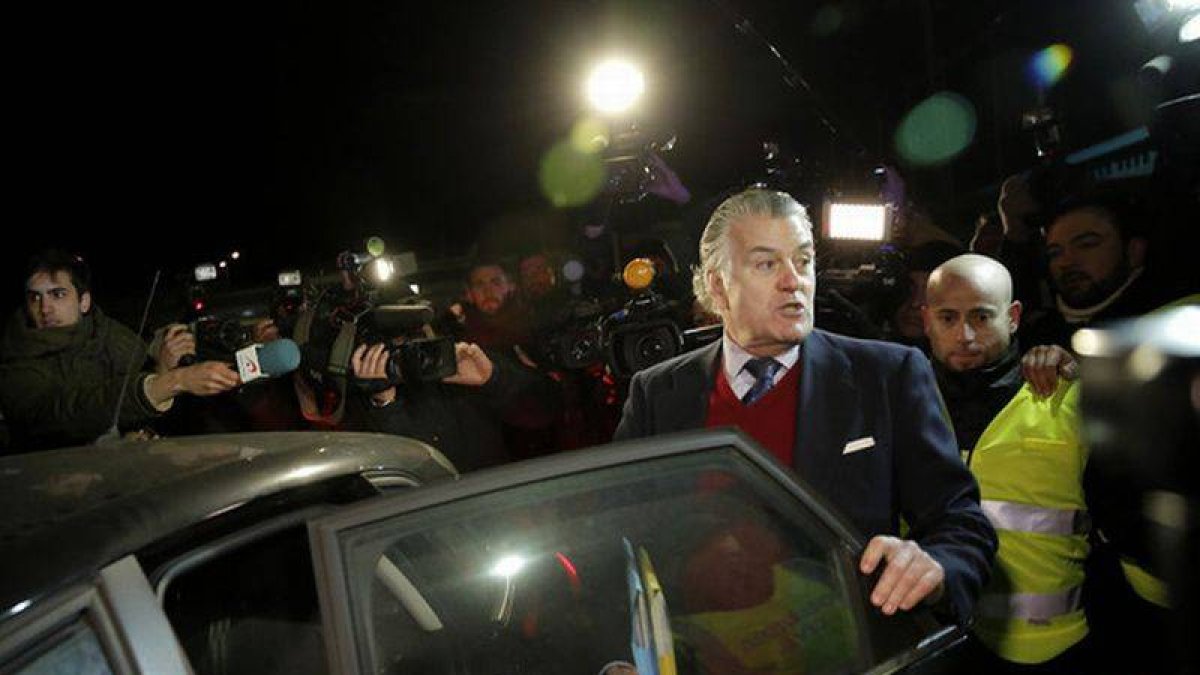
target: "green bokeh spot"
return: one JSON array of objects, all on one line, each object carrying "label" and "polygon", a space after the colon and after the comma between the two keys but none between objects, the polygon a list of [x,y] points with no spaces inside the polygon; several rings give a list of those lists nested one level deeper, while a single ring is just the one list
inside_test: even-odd
[{"label": "green bokeh spot", "polygon": [[572,129],[570,136],[570,143],[577,150],[587,153],[597,153],[603,151],[609,144],[609,137],[607,126],[602,121],[590,118],[584,118],[577,122]]},{"label": "green bokeh spot", "polygon": [[963,152],[973,140],[976,127],[976,115],[970,102],[960,95],[949,92],[940,92],[924,100],[910,111],[901,122],[895,134],[895,144],[898,154],[906,161],[914,165],[929,166],[945,163]]},{"label": "green bokeh spot", "polygon": [[539,181],[543,194],[556,207],[580,206],[589,202],[597,195],[604,185],[606,172],[603,162],[598,155],[579,151],[568,141],[564,141],[556,144],[543,156],[539,172]]},{"label": "green bokeh spot", "polygon": [[384,253],[385,249],[385,244],[382,238],[376,236],[368,238],[367,245],[367,251],[370,255],[378,257]]}]

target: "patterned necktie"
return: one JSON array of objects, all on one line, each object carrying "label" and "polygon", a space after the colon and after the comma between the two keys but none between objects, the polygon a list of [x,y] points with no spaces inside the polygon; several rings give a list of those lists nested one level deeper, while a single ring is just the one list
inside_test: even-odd
[{"label": "patterned necktie", "polygon": [[751,405],[767,393],[774,384],[774,377],[783,366],[777,361],[770,357],[751,358],[744,366],[744,369],[754,376],[756,380],[751,389],[740,399],[744,405]]}]

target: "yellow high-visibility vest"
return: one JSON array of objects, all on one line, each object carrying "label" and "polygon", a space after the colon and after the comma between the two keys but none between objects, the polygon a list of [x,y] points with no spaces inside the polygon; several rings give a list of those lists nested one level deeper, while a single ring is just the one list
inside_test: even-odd
[{"label": "yellow high-visibility vest", "polygon": [[984,430],[971,456],[970,468],[980,485],[983,510],[998,533],[999,547],[991,581],[985,588],[977,608],[974,629],[978,638],[1001,658],[1021,664],[1045,663],[1086,637],[1089,628],[1080,601],[1088,543],[1089,524],[1082,482],[1087,455],[1079,434],[1079,393],[1074,383],[1062,379],[1051,397],[1039,400],[1027,383]]}]

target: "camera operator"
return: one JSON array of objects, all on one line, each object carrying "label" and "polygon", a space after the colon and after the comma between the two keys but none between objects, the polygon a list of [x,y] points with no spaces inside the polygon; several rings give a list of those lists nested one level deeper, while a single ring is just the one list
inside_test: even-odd
[{"label": "camera operator", "polygon": [[504,463],[509,460],[501,424],[545,426],[555,417],[558,397],[553,380],[502,355],[488,352],[476,344],[459,342],[454,346],[458,372],[440,381],[390,383],[386,367],[391,356],[386,344],[358,345],[351,357],[352,371],[360,383],[369,387],[362,396],[351,398],[360,404],[352,413],[351,427],[360,426],[367,430],[407,436],[426,442],[442,451],[460,472]]},{"label": "camera operator", "polygon": [[[106,316],[94,302],[90,290],[90,270],[81,258],[51,249],[34,256],[27,265],[24,307],[10,319],[0,345],[0,400],[17,452],[91,443],[112,425],[120,399],[118,429],[129,432],[170,410],[175,398],[184,392],[205,397],[232,389],[240,383],[237,372],[224,363],[210,361],[177,368],[181,356],[195,352],[194,340],[183,326],[171,326],[153,354],[134,332]],[[149,355],[156,365],[153,371],[143,370]]]},{"label": "camera operator", "polygon": [[464,340],[479,344],[490,349],[507,349],[517,345],[525,345],[529,340],[529,327],[527,318],[516,300],[517,285],[513,283],[505,266],[497,259],[484,257],[472,264],[464,278],[466,303],[450,308],[458,321],[458,330]]}]

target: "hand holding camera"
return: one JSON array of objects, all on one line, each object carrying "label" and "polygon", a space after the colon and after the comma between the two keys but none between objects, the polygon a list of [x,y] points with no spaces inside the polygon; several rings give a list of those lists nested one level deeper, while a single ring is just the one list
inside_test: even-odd
[{"label": "hand holding camera", "polygon": [[191,356],[193,364],[196,351],[196,338],[183,324],[171,324],[162,330],[155,342],[156,347],[153,351],[158,373],[164,373],[181,365],[191,365],[191,363],[180,363],[187,356]]}]

